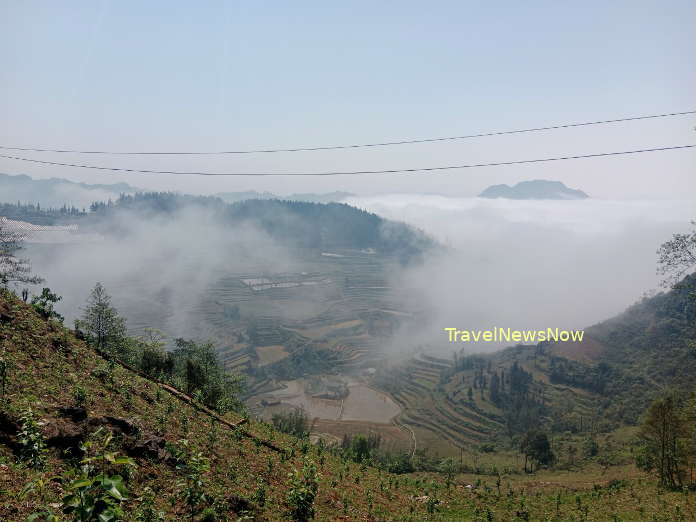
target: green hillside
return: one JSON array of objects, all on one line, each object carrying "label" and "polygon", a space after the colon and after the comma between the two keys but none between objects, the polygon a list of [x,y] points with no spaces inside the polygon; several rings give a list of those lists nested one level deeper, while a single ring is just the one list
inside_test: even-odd
[{"label": "green hillside", "polygon": [[611,519],[614,515],[630,521],[661,512],[663,501],[684,514],[690,509],[681,494],[664,492],[655,500],[653,482],[643,480],[634,468],[625,466],[608,470],[590,467],[578,476],[543,471],[531,477],[505,470],[494,476],[461,474],[455,465],[443,464],[445,472],[395,475],[371,466],[369,459],[360,464],[346,454],[279,433],[269,426],[232,413],[220,416],[172,386],[150,380],[96,352],[53,319],[47,319],[12,294],[2,290],[0,297],[0,520],[93,520],[100,509],[104,520],[305,520],[313,509],[316,520],[543,520]]},{"label": "green hillside", "polygon": [[250,224],[264,231],[273,239],[290,248],[327,250],[334,249],[373,249],[381,254],[394,256],[404,263],[416,259],[425,251],[435,246],[434,241],[420,231],[402,223],[387,220],[375,214],[341,203],[324,203],[270,199],[256,199],[227,203],[218,197],[182,195],[171,193],[137,193],[129,195],[123,194],[113,202],[96,202],[91,207],[92,213],[82,222],[86,226],[96,226],[100,231],[119,232],[113,228],[112,218],[126,214],[147,220],[154,215],[173,215],[184,209],[198,209],[212,212],[217,222],[234,226]]},{"label": "green hillside", "polygon": [[529,429],[541,427],[555,433],[569,432],[584,437],[599,433],[607,433],[624,426],[634,426],[652,401],[672,391],[685,395],[696,385],[696,298],[696,275],[688,276],[674,289],[643,300],[616,317],[587,328],[583,342],[547,342],[532,346],[519,345],[488,355],[474,355],[445,360],[421,356],[395,368],[390,368],[376,377],[377,384],[390,392],[404,409],[401,420],[410,426],[436,435],[450,444],[449,452],[493,438],[507,445]]}]

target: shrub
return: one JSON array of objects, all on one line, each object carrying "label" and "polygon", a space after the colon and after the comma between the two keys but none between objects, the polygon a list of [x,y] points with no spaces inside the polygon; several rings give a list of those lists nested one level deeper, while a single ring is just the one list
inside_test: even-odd
[{"label": "shrub", "polygon": [[272,416],[272,425],[279,431],[301,438],[307,437],[309,433],[309,424],[307,415],[303,409],[293,409],[292,411],[285,413],[277,413]]},{"label": "shrub", "polygon": [[209,459],[204,456],[201,452],[194,451],[191,447],[189,441],[184,439],[179,441],[178,445],[175,449],[175,455],[178,461],[176,468],[185,477],[177,485],[182,498],[188,508],[191,520],[204,509],[204,503],[208,501],[208,497],[205,491],[206,484],[204,476],[210,469]]},{"label": "shrub", "polygon": [[63,298],[51,292],[49,288],[43,288],[40,295],[32,297],[31,302],[32,307],[43,317],[47,319],[55,318],[62,323],[64,319],[63,316],[56,312],[54,309],[55,304]]},{"label": "shrub", "polygon": [[[103,429],[99,428],[93,435],[91,440],[81,445],[81,449],[85,455],[81,460],[80,475],[68,483],[68,493],[63,499],[63,513],[73,515],[73,520],[81,522],[96,521],[105,522],[125,519],[125,514],[122,508],[122,503],[128,499],[128,491],[122,475],[112,473],[116,467],[123,468],[129,473],[128,467],[135,467],[134,461],[127,456],[120,456],[115,452],[107,451],[112,439],[112,433],[107,431],[102,438]],[[64,479],[68,478],[70,472],[66,472]]]},{"label": "shrub", "polygon": [[31,467],[36,468],[43,468],[46,461],[47,450],[44,438],[41,429],[41,422],[37,420],[35,413],[30,409],[26,409],[20,415],[20,430],[18,436],[18,442],[20,446],[20,459]]},{"label": "shrub", "polygon": [[319,483],[319,477],[316,466],[311,460],[305,459],[301,470],[296,469],[289,475],[290,479],[290,487],[287,497],[287,501],[290,508],[290,515],[292,519],[298,522],[305,522],[314,517],[314,501],[317,494]]},{"label": "shrub", "polygon": [[85,388],[81,386],[76,386],[73,395],[75,406],[80,407],[85,407],[87,400],[87,392]]}]

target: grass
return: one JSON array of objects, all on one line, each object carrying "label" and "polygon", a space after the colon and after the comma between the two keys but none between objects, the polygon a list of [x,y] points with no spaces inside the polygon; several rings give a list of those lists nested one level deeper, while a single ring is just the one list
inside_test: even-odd
[{"label": "grass", "polygon": [[[628,463],[608,468],[593,464],[574,471],[542,471],[535,474],[457,474],[448,488],[441,474],[429,473],[395,475],[336,457],[327,451],[278,432],[265,423],[251,421],[234,430],[196,405],[123,367],[111,364],[56,323],[43,320],[28,306],[5,294],[0,297],[0,353],[8,368],[7,386],[0,411],[0,520],[23,521],[32,513],[48,508],[58,513],[68,484],[64,478],[75,466],[75,455],[65,454],[56,442],[56,430],[70,428],[70,423],[58,409],[75,405],[76,397],[85,404],[90,422],[114,427],[115,419],[137,427],[137,436],[115,432],[112,450],[128,454],[130,437],[138,440],[163,438],[170,446],[185,438],[210,461],[210,470],[200,472],[203,488],[215,510],[213,520],[236,520],[247,510],[255,520],[286,520],[290,485],[289,474],[302,467],[305,456],[316,463],[320,477],[316,505],[316,520],[398,520],[409,521],[498,520],[689,520],[694,518],[692,495],[658,490],[653,478],[644,476]],[[145,498],[151,498],[155,509],[164,512],[167,520],[186,518],[189,512],[180,485],[186,476],[165,457],[132,455],[138,466],[127,476],[129,499],[123,502],[127,520],[135,520]],[[29,406],[40,417],[49,446],[45,468],[36,470],[18,461],[13,446],[12,422]],[[462,458],[479,460],[479,464],[501,469],[515,457],[510,453],[481,454],[471,449]],[[226,423],[238,423],[243,419],[238,415],[226,414]],[[617,433],[616,444],[630,438],[630,433]]]}]

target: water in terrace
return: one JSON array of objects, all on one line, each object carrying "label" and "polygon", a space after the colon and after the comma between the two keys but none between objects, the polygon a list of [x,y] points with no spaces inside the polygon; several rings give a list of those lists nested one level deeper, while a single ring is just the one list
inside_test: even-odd
[{"label": "water in terrace", "polygon": [[[389,423],[391,419],[399,414],[402,409],[387,395],[378,391],[358,379],[348,379],[348,395],[343,400],[318,398],[310,396],[305,390],[305,382],[301,379],[281,382],[282,388],[264,395],[266,402],[273,405],[265,416],[277,409],[298,408],[304,409],[309,417],[330,420],[337,420],[382,423]],[[258,404],[263,398],[257,397],[252,401]]]}]

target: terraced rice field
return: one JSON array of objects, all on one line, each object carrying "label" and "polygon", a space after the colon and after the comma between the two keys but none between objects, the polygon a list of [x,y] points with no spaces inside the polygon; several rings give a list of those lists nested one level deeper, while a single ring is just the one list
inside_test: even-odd
[{"label": "terraced rice field", "polygon": [[462,447],[469,447],[491,439],[495,429],[501,426],[488,415],[482,415],[475,410],[473,405],[461,404],[450,399],[449,395],[440,388],[440,373],[451,365],[450,361],[432,356],[421,354],[398,367],[391,369],[393,386],[389,386],[392,397],[404,409],[396,420],[414,430],[417,438],[430,447],[437,448],[439,454],[457,454]]},{"label": "terraced rice field", "polygon": [[259,366],[263,366],[274,363],[283,359],[289,355],[284,346],[280,345],[271,345],[269,346],[258,346],[255,348],[258,359]]}]

